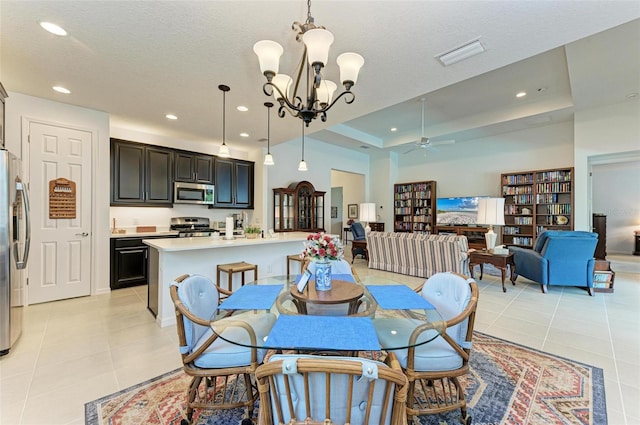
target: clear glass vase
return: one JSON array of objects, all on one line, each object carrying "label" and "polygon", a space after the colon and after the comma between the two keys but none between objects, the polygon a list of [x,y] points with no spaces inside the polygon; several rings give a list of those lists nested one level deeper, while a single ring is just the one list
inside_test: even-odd
[{"label": "clear glass vase", "polygon": [[315,287],[316,291],[323,291],[330,290],[332,287],[331,262],[327,261],[319,261],[315,263]]}]

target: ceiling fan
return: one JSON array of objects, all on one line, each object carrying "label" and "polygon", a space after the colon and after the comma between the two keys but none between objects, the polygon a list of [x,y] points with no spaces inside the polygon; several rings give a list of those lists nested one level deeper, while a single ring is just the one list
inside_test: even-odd
[{"label": "ceiling fan", "polygon": [[425,105],[426,99],[424,98],[419,99],[422,103],[422,129],[421,138],[414,142],[414,147],[404,153],[407,154],[418,149],[424,149],[426,155],[426,150],[438,151],[435,146],[455,143],[455,140],[451,140],[431,141],[424,133],[425,111]]}]

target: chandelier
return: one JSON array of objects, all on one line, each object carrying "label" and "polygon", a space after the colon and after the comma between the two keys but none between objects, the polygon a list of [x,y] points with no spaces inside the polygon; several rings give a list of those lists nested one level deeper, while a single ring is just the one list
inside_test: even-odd
[{"label": "chandelier", "polygon": [[[268,96],[273,95],[280,105],[278,115],[282,118],[287,110],[292,116],[301,118],[308,128],[311,121],[319,116],[324,123],[327,118],[326,113],[340,98],[344,97],[347,104],[351,104],[355,100],[355,96],[351,91],[357,80],[359,71],[365,60],[357,53],[344,53],[338,56],[336,61],[340,69],[340,79],[345,90],[334,99],[333,95],[337,87],[335,83],[322,77],[322,70],[327,63],[330,46],[334,39],[333,34],[321,26],[316,26],[310,12],[311,1],[307,0],[307,20],[303,24],[297,21],[293,23],[292,30],[296,31],[296,41],[302,41],[304,45],[301,61],[297,69],[295,81],[289,76],[285,74],[279,74],[279,60],[284,51],[283,47],[277,42],[269,40],[262,40],[254,44],[253,49],[259,59],[260,68],[267,81],[263,86],[263,92]],[[301,86],[302,81],[306,82],[306,92]]]}]

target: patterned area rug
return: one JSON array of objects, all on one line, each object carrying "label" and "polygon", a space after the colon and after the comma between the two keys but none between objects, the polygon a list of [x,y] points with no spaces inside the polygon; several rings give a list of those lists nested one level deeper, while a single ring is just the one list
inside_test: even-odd
[{"label": "patterned area rug", "polygon": [[[470,363],[472,372],[464,378],[469,412],[475,424],[607,424],[607,419],[603,373],[602,369],[548,354],[475,331],[474,336],[474,346]],[[190,379],[179,369],[86,404],[86,425],[135,425],[142,424],[179,425],[185,411],[185,390]],[[226,411],[195,411],[194,425],[227,425],[240,424],[244,412],[242,408]],[[419,420],[422,425],[451,425],[459,423],[459,411],[441,415],[420,416]]]}]

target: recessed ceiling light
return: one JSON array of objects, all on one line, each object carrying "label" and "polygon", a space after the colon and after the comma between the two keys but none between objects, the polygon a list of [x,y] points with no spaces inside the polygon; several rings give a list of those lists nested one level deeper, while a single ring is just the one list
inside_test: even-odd
[{"label": "recessed ceiling light", "polygon": [[521,97],[525,97],[527,94],[527,93],[523,91],[518,93],[517,92],[516,97],[521,98]]},{"label": "recessed ceiling light", "polygon": [[49,22],[40,22],[40,26],[47,31],[53,34],[60,36],[65,36],[68,34],[67,33],[64,29],[57,25]]},{"label": "recessed ceiling light", "polygon": [[239,107],[238,105],[236,109],[239,111],[244,112],[248,111],[248,107],[241,105]]},{"label": "recessed ceiling light", "polygon": [[53,86],[52,89],[57,92],[65,94],[70,94],[71,92],[67,88],[60,86]]},{"label": "recessed ceiling light", "polygon": [[165,117],[170,120],[176,120],[179,118],[176,115],[172,114],[166,114]]},{"label": "recessed ceiling light", "polygon": [[398,130],[396,129],[398,128],[394,127],[390,129],[391,132],[395,132]]},{"label": "recessed ceiling light", "polygon": [[244,132],[239,134],[241,135],[240,136],[245,138],[250,136],[249,135],[249,134]]}]

